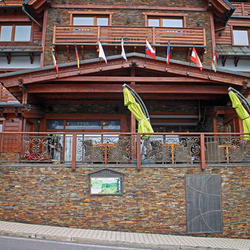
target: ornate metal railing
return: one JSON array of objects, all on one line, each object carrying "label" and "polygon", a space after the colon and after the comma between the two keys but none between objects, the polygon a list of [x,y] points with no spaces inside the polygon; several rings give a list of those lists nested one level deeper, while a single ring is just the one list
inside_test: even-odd
[{"label": "ornate metal railing", "polygon": [[69,164],[74,170],[77,165],[92,164],[137,164],[137,168],[141,168],[141,164],[161,164],[173,166],[178,166],[182,165],[191,166],[197,165],[204,169],[206,165],[237,164],[250,164],[250,135],[235,133],[211,133],[207,134],[203,133],[162,133],[152,134],[147,140],[141,140],[140,134],[132,133],[125,133],[121,134],[113,133],[60,133],[56,134],[36,133],[0,133],[0,163],[4,164],[38,164],[42,163],[47,164]]}]

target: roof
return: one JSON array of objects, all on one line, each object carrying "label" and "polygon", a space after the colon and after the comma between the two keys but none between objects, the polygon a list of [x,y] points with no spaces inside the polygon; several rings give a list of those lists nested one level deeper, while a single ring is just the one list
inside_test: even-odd
[{"label": "roof", "polygon": [[250,56],[250,47],[248,46],[241,46],[223,45],[217,45],[216,47],[217,55],[232,56],[241,56],[245,57]]}]

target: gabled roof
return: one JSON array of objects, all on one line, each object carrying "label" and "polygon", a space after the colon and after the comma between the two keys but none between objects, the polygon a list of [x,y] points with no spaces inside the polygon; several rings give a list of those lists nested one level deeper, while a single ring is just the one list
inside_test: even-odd
[{"label": "gabled roof", "polygon": [[240,91],[245,91],[243,95],[248,95],[250,78],[250,74],[247,74],[218,69],[216,73],[209,67],[204,66],[203,72],[192,63],[170,60],[170,65],[166,66],[166,58],[158,57],[154,60],[139,53],[131,53],[127,55],[128,60],[126,63],[120,56],[113,56],[107,57],[108,64],[98,58],[80,61],[80,69],[77,68],[77,63],[67,63],[58,65],[59,69],[59,73],[57,76],[54,66],[50,66],[8,73],[0,75],[0,81],[18,100],[22,101],[23,92],[28,92],[28,103],[35,104],[59,103],[64,104],[80,102],[84,100],[102,101],[106,100],[118,100],[122,102],[123,98],[122,87],[123,83],[128,83],[135,82],[134,89],[144,99],[152,100],[181,99],[219,99],[228,94],[227,87],[233,87]]}]

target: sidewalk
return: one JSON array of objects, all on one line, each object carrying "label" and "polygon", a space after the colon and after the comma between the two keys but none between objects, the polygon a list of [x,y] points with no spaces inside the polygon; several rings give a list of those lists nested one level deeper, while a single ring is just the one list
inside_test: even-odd
[{"label": "sidewalk", "polygon": [[174,236],[174,235],[149,234],[145,233],[135,233],[111,231],[95,230],[81,229],[61,227],[29,224],[12,222],[0,221],[0,235],[18,236],[43,239],[84,243],[121,246],[134,247],[140,247],[158,249],[184,249],[188,250],[199,249],[217,249],[230,250],[228,249],[250,250],[250,240],[246,239],[211,238],[207,237]]}]

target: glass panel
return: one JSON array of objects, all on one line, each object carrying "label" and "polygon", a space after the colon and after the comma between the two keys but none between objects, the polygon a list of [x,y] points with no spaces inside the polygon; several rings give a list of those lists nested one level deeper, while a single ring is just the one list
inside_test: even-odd
[{"label": "glass panel", "polygon": [[106,130],[120,130],[120,120],[116,120],[110,121],[111,120],[107,121],[103,121],[103,129]]},{"label": "glass panel", "polygon": [[65,135],[65,149],[64,151],[65,155],[64,160],[65,158],[65,163],[67,163],[72,161],[72,139],[73,141],[72,135]]},{"label": "glass panel", "polygon": [[0,41],[11,41],[12,31],[12,26],[1,26],[1,34]]},{"label": "glass panel", "polygon": [[64,129],[64,120],[46,120],[46,128],[49,129]]},{"label": "glass panel", "polygon": [[102,129],[101,122],[102,121],[94,120],[66,120],[66,129],[74,129],[89,130],[93,130]]},{"label": "glass panel", "polygon": [[118,142],[120,135],[115,135],[111,134],[113,135],[103,135],[103,143],[107,143],[114,144],[118,143]]},{"label": "glass panel", "polygon": [[97,26],[108,26],[109,25],[108,22],[108,18],[97,18]]},{"label": "glass panel", "polygon": [[181,27],[179,28],[183,27],[183,20],[181,19],[174,19],[168,18],[170,19],[163,19],[163,27]]},{"label": "glass panel", "polygon": [[94,24],[94,17],[73,17],[73,25],[80,25],[89,26],[93,26]]},{"label": "glass panel", "polygon": [[91,194],[117,194],[121,193],[121,179],[118,177],[91,177]]},{"label": "glass panel", "polygon": [[160,26],[160,22],[159,19],[148,19],[148,26],[151,27],[159,27]]},{"label": "glass panel", "polygon": [[31,33],[31,26],[16,26],[15,31],[15,41],[30,41]]},{"label": "glass panel", "polygon": [[1,123],[0,125],[0,132],[2,132],[2,129],[3,125]]},{"label": "glass panel", "polygon": [[235,45],[249,45],[248,32],[247,30],[233,30],[233,34],[234,42]]}]

